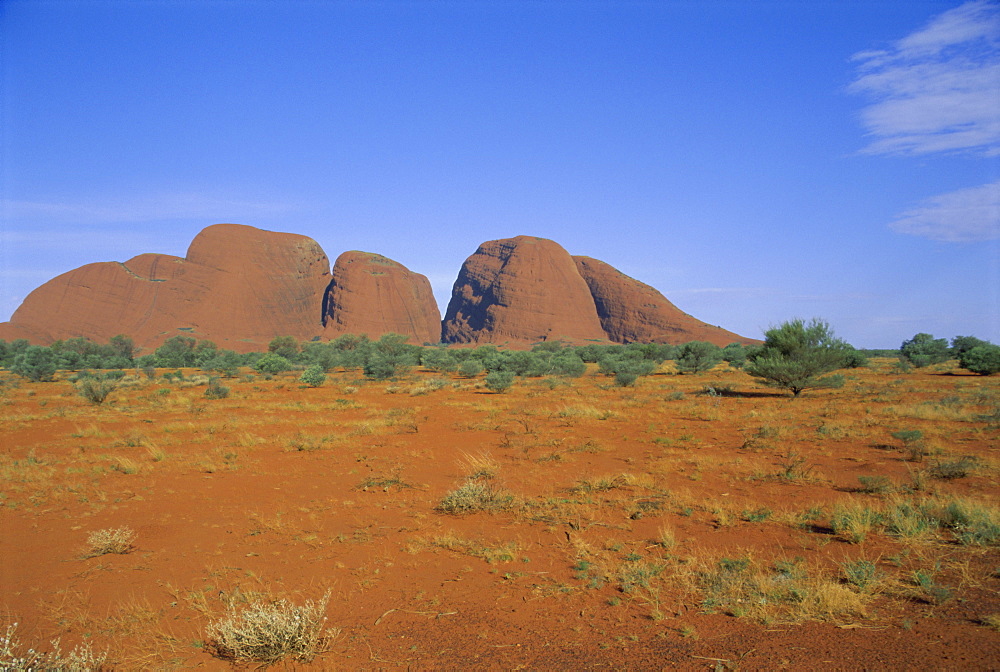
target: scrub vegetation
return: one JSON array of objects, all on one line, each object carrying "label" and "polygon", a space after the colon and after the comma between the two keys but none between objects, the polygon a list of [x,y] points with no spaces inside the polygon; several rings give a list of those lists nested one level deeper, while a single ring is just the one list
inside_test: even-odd
[{"label": "scrub vegetation", "polygon": [[[277,339],[267,353],[238,355],[183,336],[144,356],[117,339],[117,349],[76,340],[40,350],[4,343],[0,388],[0,510],[8,543],[0,583],[6,636],[3,669],[180,669],[285,664],[305,669],[527,667],[572,669],[596,660],[618,667],[808,668],[820,659],[843,669],[872,666],[921,668],[947,651],[961,651],[965,669],[987,668],[997,660],[1000,577],[1000,378],[962,367],[960,357],[985,346],[966,337],[952,342],[949,359],[923,363],[941,344],[869,357],[836,340],[827,324],[815,322],[782,324],[761,346],[541,345],[530,351],[410,346],[396,337],[343,337],[327,344]],[[100,403],[80,391],[89,380],[115,384]]]}]

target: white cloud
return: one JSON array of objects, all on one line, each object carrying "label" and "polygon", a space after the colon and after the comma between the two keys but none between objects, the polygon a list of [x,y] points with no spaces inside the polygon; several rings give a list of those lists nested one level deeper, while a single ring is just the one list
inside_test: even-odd
[{"label": "white cloud", "polygon": [[1000,4],[984,0],[975,0],[938,15],[924,28],[896,42],[885,50],[859,52],[852,58],[860,63],[858,79],[850,86],[850,91],[870,95],[875,101],[862,112],[862,119],[870,134],[876,138],[864,151],[870,153],[922,154],[943,151],[972,151],[992,156],[1000,154]]},{"label": "white cloud", "polygon": [[1000,238],[1000,180],[982,186],[958,190],[929,198],[916,207],[900,214],[889,226],[895,231],[942,241],[957,242],[993,240]]}]

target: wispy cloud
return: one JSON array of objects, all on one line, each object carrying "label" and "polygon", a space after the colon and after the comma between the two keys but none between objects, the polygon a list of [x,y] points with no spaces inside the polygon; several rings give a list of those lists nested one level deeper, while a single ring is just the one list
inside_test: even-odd
[{"label": "wispy cloud", "polygon": [[895,231],[942,241],[955,242],[982,241],[1000,238],[1000,180],[982,186],[963,189],[935,196],[926,200],[916,207],[900,214],[889,226]]},{"label": "wispy cloud", "polygon": [[156,221],[186,219],[208,219],[213,223],[228,222],[287,213],[299,209],[297,206],[281,202],[223,197],[194,193],[173,193],[134,197],[57,201],[7,200],[0,202],[0,210],[7,221],[29,223],[35,222],[89,224],[135,223]]},{"label": "wispy cloud", "polygon": [[862,112],[862,119],[870,134],[876,138],[864,151],[875,154],[917,154],[966,151],[994,156],[1000,154],[1000,4],[985,0],[975,0],[938,15],[924,28],[894,43],[888,49],[856,53],[852,58],[860,63],[858,77],[849,88],[853,92],[869,95],[875,101]]}]

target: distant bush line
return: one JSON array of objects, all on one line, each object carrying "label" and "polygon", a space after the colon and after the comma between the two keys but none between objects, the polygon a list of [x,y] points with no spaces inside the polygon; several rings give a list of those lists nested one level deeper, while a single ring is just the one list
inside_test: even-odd
[{"label": "distant bush line", "polygon": [[[724,347],[698,341],[675,345],[653,343],[566,345],[560,342],[540,342],[528,350],[502,350],[493,344],[470,347],[407,343],[406,336],[388,333],[375,340],[363,335],[345,335],[328,342],[299,342],[289,335],[272,339],[266,352],[239,353],[218,347],[213,341],[177,335],[150,353],[143,354],[130,337],[119,334],[103,344],[79,337],[55,342],[49,346],[32,345],[26,340],[0,341],[0,366],[33,381],[51,381],[57,371],[113,370],[137,369],[150,373],[155,368],[197,368],[220,378],[235,377],[241,367],[251,368],[267,378],[287,371],[310,372],[302,382],[315,386],[323,383],[320,375],[335,369],[357,370],[374,380],[402,377],[415,368],[472,377],[505,372],[517,377],[581,377],[588,363],[597,363],[599,372],[614,379],[618,385],[631,385],[640,376],[649,375],[667,360],[673,361],[679,374],[698,374],[724,361],[739,369],[767,354],[762,346],[733,343]],[[844,368],[866,365],[868,357],[899,357],[901,366],[925,366],[952,358],[976,373],[990,374],[1000,370],[1000,347],[973,337],[959,336],[949,343],[920,333],[896,350],[856,349],[841,342]]]}]

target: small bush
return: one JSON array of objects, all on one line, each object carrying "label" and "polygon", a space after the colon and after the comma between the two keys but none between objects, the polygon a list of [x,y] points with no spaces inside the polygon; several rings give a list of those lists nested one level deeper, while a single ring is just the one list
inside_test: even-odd
[{"label": "small bush", "polygon": [[483,373],[484,368],[481,362],[477,359],[468,359],[459,364],[458,371],[459,375],[466,378],[471,378]]},{"label": "small bush", "polygon": [[723,358],[723,349],[711,343],[700,341],[692,341],[681,346],[677,354],[675,364],[678,371],[683,374],[688,373],[697,373],[710,370],[716,366]]},{"label": "small bush", "polygon": [[485,379],[485,384],[488,389],[495,392],[502,393],[509,389],[513,383],[514,379],[514,373],[507,371],[495,371],[488,374]]},{"label": "small bush", "polygon": [[210,379],[210,381],[208,386],[205,391],[204,396],[208,399],[216,400],[228,398],[230,392],[229,388],[220,384],[217,378]]},{"label": "small bush", "polygon": [[923,442],[923,433],[919,430],[901,430],[891,433],[892,437],[903,443],[903,450],[907,455],[907,460],[917,462],[922,461],[925,454]]},{"label": "small bush", "polygon": [[209,625],[206,632],[210,649],[218,657],[240,663],[257,662],[267,664],[275,663],[287,657],[307,663],[324,650],[327,641],[338,634],[340,630],[329,630],[325,628],[326,617],[325,612],[330,595],[328,591],[318,602],[308,601],[302,606],[294,605],[283,599],[273,602],[256,602],[237,612],[232,606],[226,616],[218,621]]},{"label": "small bush", "polygon": [[88,377],[77,383],[76,387],[78,394],[93,404],[99,405],[103,403],[113,391],[117,389],[118,385],[116,381],[104,378]]},{"label": "small bush", "polygon": [[483,511],[490,512],[502,510],[510,507],[513,502],[513,497],[494,484],[473,480],[469,480],[457,489],[447,493],[436,509],[446,513],[459,514]]},{"label": "small bush", "polygon": [[619,387],[632,387],[638,378],[638,374],[632,371],[622,370],[615,373],[615,385]]},{"label": "small bush", "polygon": [[264,355],[255,363],[253,368],[262,374],[276,375],[285,371],[287,371],[291,368],[291,364],[286,357],[270,352]]},{"label": "small bush", "polygon": [[321,366],[317,364],[315,364],[306,368],[300,377],[301,382],[311,387],[318,387],[323,385],[326,379],[326,375]]},{"label": "small bush", "polygon": [[87,541],[88,549],[86,557],[93,557],[106,554],[128,554],[132,549],[136,534],[131,528],[124,526],[113,529],[109,528],[95,531],[90,534]]},{"label": "small bush", "polygon": [[865,592],[869,592],[883,580],[885,574],[878,569],[874,562],[863,559],[851,562],[845,562],[841,567],[848,582]]},{"label": "small bush", "polygon": [[977,465],[975,458],[971,457],[964,457],[957,459],[936,462],[928,471],[932,477],[947,480],[962,478],[969,476],[975,469]]}]

